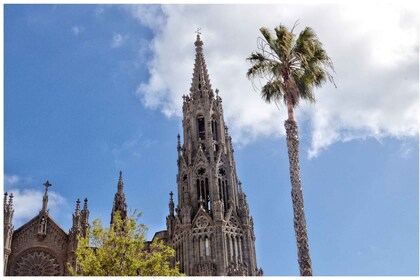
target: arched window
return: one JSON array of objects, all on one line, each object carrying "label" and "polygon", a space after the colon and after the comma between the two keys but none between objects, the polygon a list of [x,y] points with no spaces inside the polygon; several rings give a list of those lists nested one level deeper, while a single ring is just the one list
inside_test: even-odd
[{"label": "arched window", "polygon": [[218,141],[218,135],[219,137],[218,129],[218,125],[215,117],[214,115],[211,122],[212,130],[213,140]]},{"label": "arched window", "polygon": [[200,116],[197,117],[197,124],[198,138],[202,140],[205,140],[205,122],[204,117],[200,115]]},{"label": "arched window", "polygon": [[242,243],[242,236],[238,238],[239,244],[239,260],[242,264],[243,260],[242,245],[243,241]]},{"label": "arched window", "polygon": [[182,182],[183,187],[183,191],[186,192],[188,191],[188,178],[187,174],[184,174],[182,179],[183,183]]},{"label": "arched window", "polygon": [[200,206],[201,203],[205,204],[203,206],[206,211],[209,212],[211,211],[210,195],[209,186],[209,182],[205,168],[201,167],[202,168],[198,168],[197,172],[196,187],[198,202]]},{"label": "arched window", "polygon": [[229,245],[230,251],[229,249],[230,253],[230,260],[233,261],[234,255],[234,251],[233,246],[232,237],[228,235]]},{"label": "arched window", "polygon": [[200,257],[204,257],[205,255],[205,244],[204,244],[205,242],[203,237],[200,237]]},{"label": "arched window", "polygon": [[205,237],[205,255],[206,257],[210,257],[211,254],[210,249],[210,241],[208,237]]},{"label": "arched window", "polygon": [[224,205],[224,211],[226,212],[228,209],[229,195],[228,188],[228,184],[226,176],[226,172],[223,168],[219,168],[218,174],[219,176],[218,180],[219,190],[219,197],[222,201]]}]

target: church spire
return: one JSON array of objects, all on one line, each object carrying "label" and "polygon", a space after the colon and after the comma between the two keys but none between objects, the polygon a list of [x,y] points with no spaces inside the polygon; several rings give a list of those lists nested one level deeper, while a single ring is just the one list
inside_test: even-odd
[{"label": "church spire", "polygon": [[80,215],[80,199],[78,198],[76,202],[76,210],[75,211],[76,215]]},{"label": "church spire", "polygon": [[122,177],[122,173],[121,170],[119,174],[118,189],[118,193],[122,193],[123,191],[123,182]]},{"label": "church spire", "polygon": [[89,226],[89,215],[88,204],[88,200],[86,197],[84,200],[84,206],[82,211],[81,212],[81,221],[82,231],[82,235],[85,236],[87,235],[87,233]]},{"label": "church spire", "polygon": [[198,30],[195,42],[195,58],[192,82],[189,96],[183,96],[183,145],[178,135],[178,170],[177,179],[178,191],[177,195],[178,204],[174,205],[171,192],[167,222],[167,241],[176,251],[175,261],[179,263],[180,271],[188,275],[203,276],[219,275],[256,276],[257,272],[253,226],[247,211],[245,196],[242,201],[243,207],[239,208],[239,195],[243,193],[238,183],[232,143],[225,124],[221,98],[217,89],[213,95],[203,51],[203,43]]},{"label": "church spire", "polygon": [[49,182],[48,180],[43,184],[45,187],[45,192],[43,198],[43,204],[41,212],[47,213],[48,211],[48,188],[52,186]]},{"label": "church spire", "polygon": [[42,240],[47,234],[48,213],[48,188],[52,186],[48,180],[43,184],[45,187],[45,192],[43,198],[43,203],[42,208],[39,214],[39,226],[37,236]]},{"label": "church spire", "polygon": [[11,253],[11,247],[13,232],[14,228],[12,222],[14,210],[13,207],[13,193],[8,196],[7,191],[4,195],[4,249],[4,274],[5,276],[8,260],[8,258]]},{"label": "church spire", "polygon": [[123,184],[122,173],[120,170],[118,184],[117,189],[118,187],[117,193],[115,194],[111,216],[111,222],[109,223],[113,224],[114,220],[114,216],[118,211],[120,214],[120,216],[122,220],[126,218],[127,216],[127,210],[128,208],[125,200],[125,196],[123,190]]},{"label": "church spire", "polygon": [[13,206],[13,196],[12,192],[8,197],[8,195],[7,191],[4,195],[4,223],[7,224],[12,224],[12,220],[14,211]]},{"label": "church spire", "polygon": [[170,216],[173,217],[174,215],[174,206],[173,197],[173,193],[172,191],[169,193],[170,197],[169,208]]},{"label": "church spire", "polygon": [[213,96],[213,91],[212,91],[208,72],[204,57],[203,50],[203,43],[201,40],[200,33],[201,32],[197,31],[197,37],[195,43],[195,48],[196,52],[194,66],[192,82],[190,90],[191,97],[196,100],[206,97],[211,99]]},{"label": "church spire", "polygon": [[73,218],[73,228],[76,234],[79,234],[81,225],[80,224],[80,218],[81,214],[80,209],[80,199],[78,198],[76,202],[75,213],[74,211]]}]

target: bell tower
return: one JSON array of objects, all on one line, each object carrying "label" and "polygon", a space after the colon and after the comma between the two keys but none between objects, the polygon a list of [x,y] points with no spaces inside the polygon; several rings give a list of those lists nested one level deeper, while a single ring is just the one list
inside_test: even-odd
[{"label": "bell tower", "polygon": [[178,188],[178,205],[173,212],[174,202],[171,194],[169,207],[171,212],[167,218],[168,243],[176,250],[176,260],[179,264],[181,271],[188,275],[205,276],[225,275],[252,276],[259,275],[263,272],[257,269],[255,249],[255,238],[252,218],[249,214],[249,210],[245,195],[236,173],[236,166],[233,153],[232,139],[229,135],[223,116],[222,100],[217,89],[213,92],[203,53],[203,43],[198,32],[195,44],[195,59],[192,82],[189,94],[183,96],[183,145],[179,134],[177,143],[178,158],[177,162],[178,166],[177,182]]}]

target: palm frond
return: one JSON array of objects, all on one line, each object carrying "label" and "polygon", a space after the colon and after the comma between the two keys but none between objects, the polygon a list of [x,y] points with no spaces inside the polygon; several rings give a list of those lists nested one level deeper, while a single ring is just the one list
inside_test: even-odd
[{"label": "palm frond", "polygon": [[269,103],[273,102],[277,104],[279,101],[283,101],[284,97],[283,90],[282,92],[281,86],[281,82],[278,80],[268,81],[262,88],[261,91],[261,96],[264,101],[268,103]]},{"label": "palm frond", "polygon": [[258,52],[254,52],[245,60],[249,60],[251,63],[260,62],[264,61],[265,59],[264,55]]},{"label": "palm frond", "polygon": [[260,31],[267,42],[268,44],[272,44],[271,43],[273,40],[272,36],[268,28],[264,27],[262,27],[261,26]]},{"label": "palm frond", "polygon": [[291,51],[294,39],[294,34],[289,31],[285,26],[281,25],[280,25],[274,29],[275,32],[277,37],[275,41],[276,42],[275,46],[276,48],[275,50],[277,54],[281,57],[281,60],[285,61],[289,55]]},{"label": "palm frond", "polygon": [[334,72],[334,66],[331,59],[326,52],[313,29],[309,27],[304,28],[299,34],[297,38],[293,31],[298,24],[298,20],[290,31],[286,27],[281,24],[274,28],[273,34],[269,29],[264,27],[260,28],[262,36],[258,38],[257,45],[259,51],[251,54],[247,59],[252,64],[247,73],[247,77],[251,80],[258,78],[266,83],[261,89],[262,98],[267,102],[273,102],[277,104],[281,101],[292,105],[293,107],[298,105],[300,98],[311,102],[315,102],[315,97],[313,93],[314,88],[322,86],[326,81],[330,81],[335,85],[333,77],[329,71]]}]

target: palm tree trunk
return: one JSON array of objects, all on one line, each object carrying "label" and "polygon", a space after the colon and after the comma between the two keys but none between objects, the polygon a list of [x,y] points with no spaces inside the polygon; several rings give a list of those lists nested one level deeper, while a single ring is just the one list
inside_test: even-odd
[{"label": "palm tree trunk", "polygon": [[300,176],[299,151],[298,126],[294,119],[289,118],[285,122],[288,150],[290,170],[290,176],[292,188],[292,193],[291,191],[294,213],[294,225],[297,242],[298,252],[298,259],[301,276],[312,276],[312,272],[311,261],[309,253],[309,248],[306,225],[306,221],[305,217],[303,199]]}]

